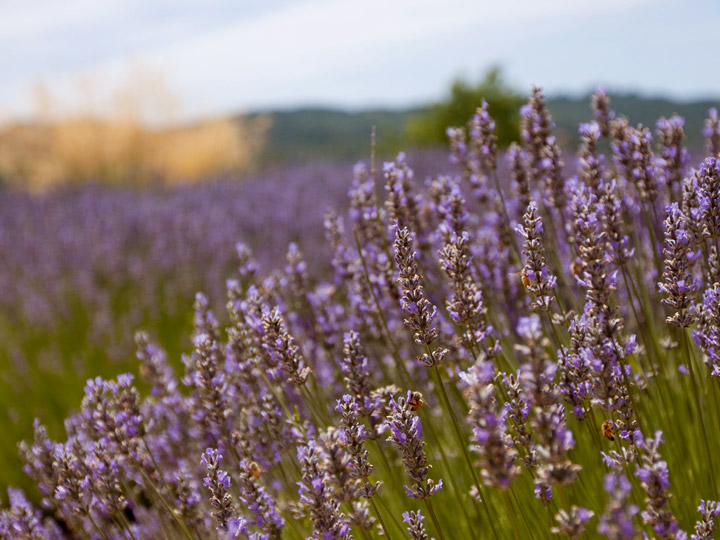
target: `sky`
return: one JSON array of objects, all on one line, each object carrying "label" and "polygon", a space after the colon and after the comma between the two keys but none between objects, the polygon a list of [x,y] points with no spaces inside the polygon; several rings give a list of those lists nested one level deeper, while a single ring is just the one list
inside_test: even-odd
[{"label": "sky", "polygon": [[491,65],[501,65],[510,84],[525,92],[534,84],[542,86],[548,94],[582,94],[601,84],[613,91],[633,91],[685,100],[720,97],[720,0],[262,0],[0,0],[0,116],[18,116],[32,111],[34,90],[40,82],[53,93],[82,101],[76,90],[80,81],[94,80],[103,89],[123,85],[137,67],[160,75],[181,103],[181,115],[188,119],[233,112],[320,105],[355,109],[367,107],[407,107],[440,99],[456,76],[478,80]]}]

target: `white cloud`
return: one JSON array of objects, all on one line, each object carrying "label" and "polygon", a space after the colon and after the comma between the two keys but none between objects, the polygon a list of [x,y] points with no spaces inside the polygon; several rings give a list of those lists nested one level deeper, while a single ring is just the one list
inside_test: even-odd
[{"label": "white cloud", "polygon": [[[186,102],[188,115],[228,111],[236,108],[330,102],[347,106],[374,103],[401,104],[435,97],[453,76],[462,71],[473,75],[496,60],[507,65],[513,78],[524,85],[529,83],[523,74],[549,79],[550,86],[586,87],[595,81],[587,66],[574,66],[561,62],[564,55],[575,60],[583,47],[603,48],[603,43],[582,43],[583,28],[592,29],[595,21],[619,20],[659,8],[664,0],[543,0],[484,0],[311,0],[237,4],[228,0],[213,0],[209,2],[126,0],[67,0],[61,4],[46,0],[34,7],[16,0],[14,15],[0,19],[0,35],[5,43],[29,42],[44,35],[66,35],[68,45],[51,70],[18,69],[18,77],[13,77],[13,62],[0,60],[0,67],[6,75],[6,92],[0,91],[0,106],[15,101],[37,75],[47,75],[55,87],[64,88],[79,73],[96,72],[111,80],[119,80],[134,61],[162,70]],[[107,29],[109,43],[75,43],[70,29],[81,28],[91,38],[98,37],[87,28]],[[623,79],[629,60],[621,56],[602,75]],[[634,35],[615,35],[612,24],[605,28],[607,39],[631,46]],[[562,35],[571,35],[580,42],[563,42]],[[48,12],[34,22],[32,17],[46,8]],[[544,65],[542,75],[533,71],[533,65]]]}]

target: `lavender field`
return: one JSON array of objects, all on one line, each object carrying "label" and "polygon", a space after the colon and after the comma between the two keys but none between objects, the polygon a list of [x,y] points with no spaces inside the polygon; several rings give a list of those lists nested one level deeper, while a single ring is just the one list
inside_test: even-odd
[{"label": "lavender field", "polygon": [[559,146],[541,89],[534,89],[521,113],[521,137],[505,151],[498,149],[491,112],[484,102],[465,127],[448,127],[449,152],[409,152],[384,163],[369,152],[367,164],[319,163],[174,188],[60,187],[41,194],[0,191],[0,442],[0,483],[8,489],[0,515],[1,539],[201,540],[208,539],[470,539],[611,538],[711,539],[720,511],[720,123],[716,110],[707,112],[704,153],[685,149],[682,117],[660,118],[653,127],[633,126],[598,90],[579,129],[581,145],[571,153]]}]

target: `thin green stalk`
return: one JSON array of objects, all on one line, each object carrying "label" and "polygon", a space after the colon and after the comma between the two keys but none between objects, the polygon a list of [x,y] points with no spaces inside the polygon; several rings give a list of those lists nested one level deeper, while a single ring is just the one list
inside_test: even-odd
[{"label": "thin green stalk", "polygon": [[370,540],[370,539],[365,530],[362,526],[359,526],[358,529],[363,539],[364,540]]},{"label": "thin green stalk", "polygon": [[[650,237],[650,243],[651,241],[653,259],[658,273],[657,275],[660,276],[662,275],[662,265],[658,251],[657,242],[654,224],[650,218],[648,214],[644,204],[642,204],[642,212]],[[654,204],[653,207],[653,212],[655,212]],[[656,219],[657,222],[657,216]]]},{"label": "thin green stalk", "polygon": [[427,496],[424,500],[430,516],[436,530],[441,540],[445,540],[445,536],[442,528],[436,516],[432,505],[429,498]]},{"label": "thin green stalk", "polygon": [[[648,357],[650,361],[650,367],[653,373],[658,372],[657,363],[660,361],[657,358],[658,354],[656,350],[657,345],[652,340],[652,344],[649,349],[648,344],[649,340],[646,335],[647,329],[641,322],[635,306],[634,294],[633,293],[623,264],[620,267],[632,312],[638,329],[642,343],[648,353]],[[643,369],[642,374],[645,382],[647,385],[647,379]],[[649,354],[650,349],[656,357],[656,361],[653,360],[653,356]]]},{"label": "thin green stalk", "polygon": [[393,523],[400,532],[402,537],[404,533],[403,528],[382,498],[379,493],[376,493],[372,499],[376,499],[389,515]]},{"label": "thin green stalk", "polygon": [[390,463],[379,440],[377,439],[373,439],[381,458],[381,461],[388,475],[388,478],[392,479],[393,483],[398,480],[399,480],[398,484],[402,484],[402,478],[397,469],[393,468]]},{"label": "thin green stalk", "polygon": [[561,341],[557,331],[553,322],[549,311],[544,311],[547,316],[555,342],[557,349],[560,350],[562,349],[562,341]]},{"label": "thin green stalk", "polygon": [[300,394],[303,396],[305,404],[315,418],[315,423],[317,427],[332,425],[332,422],[327,414],[324,414],[317,404],[317,400],[313,400],[309,390],[304,384],[300,388]]},{"label": "thin green stalk", "polygon": [[[176,522],[180,527],[188,539],[193,540],[195,539],[184,522],[176,513],[172,507],[168,504],[166,500],[142,468],[142,465],[138,464],[138,469],[144,480],[153,490]],[[144,435],[140,437],[147,452],[150,457],[154,467],[157,472],[161,470],[156,461],[144,436]]]},{"label": "thin green stalk", "polygon": [[[591,437],[593,441],[597,448],[598,452],[602,452],[602,446],[601,441],[598,436],[596,431],[597,427],[594,418],[590,419],[588,415],[591,411],[591,406],[585,409],[586,416],[584,421],[582,421],[587,427]],[[592,421],[592,426],[590,425]]]},{"label": "thin green stalk", "polygon": [[139,471],[145,482],[151,488],[162,504],[171,515],[180,528],[183,533],[188,540],[195,540],[184,521],[179,518],[174,510],[168,503],[164,497],[159,491],[151,480],[143,470],[139,467]]},{"label": "thin green stalk", "polygon": [[[285,521],[290,524],[291,527],[293,531],[298,538],[298,539],[303,540],[306,538],[305,534],[301,533],[301,532],[298,528],[298,524],[296,523],[296,519],[294,519],[294,516],[289,516]],[[287,529],[282,529],[285,530]]]},{"label": "thin green stalk", "polygon": [[306,384],[302,386],[306,393],[309,400],[315,405],[320,416],[327,426],[332,425],[332,421],[330,415],[331,414],[326,407],[319,406],[325,402],[321,400],[312,400],[312,394],[313,393],[318,394],[320,393],[316,378],[312,373],[309,378],[312,388],[312,393],[311,394],[311,389]]},{"label": "thin green stalk", "polygon": [[392,540],[392,536],[389,531],[388,527],[385,524],[382,515],[374,501],[372,496],[367,500],[369,500],[372,509],[379,521],[384,533],[388,540]]},{"label": "thin green stalk", "polygon": [[437,384],[442,396],[442,401],[446,409],[446,413],[450,416],[459,445],[462,449],[465,460],[470,471],[476,488],[482,500],[482,505],[485,510],[486,515],[494,536],[497,540],[499,538],[495,529],[488,507],[488,502],[485,497],[480,483],[468,452],[466,441],[464,439],[448,397],[441,375],[436,365],[432,370],[436,379]]},{"label": "thin green stalk", "polygon": [[[130,489],[122,475],[120,477],[120,482],[122,490],[126,497],[132,504],[133,507],[139,507],[140,505],[136,498]],[[157,540],[157,537],[153,535],[153,539]]]},{"label": "thin green stalk", "polygon": [[690,346],[689,340],[685,329],[683,328],[681,331],[687,355],[687,361],[690,371],[690,375],[693,386],[693,391],[690,391],[693,395],[699,420],[700,420],[701,430],[709,467],[714,499],[717,500],[718,494],[713,463],[713,456],[710,450],[705,424],[703,412],[701,407],[699,395],[700,391],[696,383],[694,361]]},{"label": "thin green stalk", "polygon": [[85,512],[88,518],[95,529],[100,535],[104,540],[109,540],[108,536],[101,530],[95,521],[90,513],[89,509],[85,509]]},{"label": "thin green stalk", "polygon": [[532,532],[532,528],[529,523],[525,513],[523,505],[521,505],[513,488],[512,485],[509,488],[510,493],[520,511],[521,516],[526,528],[527,528],[529,536],[532,540],[534,540],[534,536]]},{"label": "thin green stalk", "polygon": [[[718,384],[718,380],[710,375],[711,380],[707,381],[710,388],[710,391],[713,397],[714,405],[711,409],[716,411],[720,409],[720,384]],[[718,432],[720,433],[720,415],[714,415],[717,425]]]},{"label": "thin green stalk", "polygon": [[519,540],[521,537],[519,529],[517,523],[517,517],[511,501],[507,493],[507,491],[503,490],[504,501],[509,512],[509,520],[511,523],[515,538]]},{"label": "thin green stalk", "polygon": [[[457,475],[453,474],[454,470],[450,463],[443,443],[438,436],[428,412],[423,422],[423,426],[429,436],[434,442],[433,447],[437,449],[440,453],[442,462],[453,489],[458,504],[465,518],[467,523],[471,523],[461,496],[462,492],[458,483],[458,479]],[[479,510],[477,512],[479,519]]]}]

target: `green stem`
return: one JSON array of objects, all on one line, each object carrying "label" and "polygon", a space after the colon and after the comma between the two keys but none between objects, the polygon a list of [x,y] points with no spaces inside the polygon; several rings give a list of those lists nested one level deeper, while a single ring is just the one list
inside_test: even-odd
[{"label": "green stem", "polygon": [[425,498],[424,501],[428,510],[430,516],[436,530],[441,540],[445,540],[445,536],[442,527],[441,527],[433,508],[429,498]]},{"label": "green stem", "polygon": [[[465,506],[461,497],[462,492],[459,486],[457,475],[453,474],[454,470],[450,463],[443,443],[435,430],[433,422],[428,413],[422,423],[427,432],[429,437],[434,441],[433,447],[439,450],[442,462],[453,489],[458,504],[465,518],[466,523],[470,524],[470,519],[467,513]],[[476,510],[479,520],[479,511],[476,505]]]},{"label": "green stem", "polygon": [[437,384],[441,394],[443,403],[447,413],[451,418],[453,426],[459,445],[462,449],[465,460],[468,466],[476,488],[478,493],[482,500],[482,505],[487,516],[488,522],[496,539],[499,538],[495,529],[488,507],[488,502],[483,493],[483,491],[469,455],[466,443],[463,436],[448,397],[441,375],[436,365],[432,370],[436,379]]},{"label": "green stem", "polygon": [[392,467],[389,461],[379,440],[380,439],[373,439],[377,448],[379,454],[384,467],[385,468],[389,478],[391,478],[393,482],[399,481],[398,483],[402,484],[402,478],[400,474]]},{"label": "green stem", "polygon": [[529,523],[525,514],[525,512],[516,495],[512,485],[509,488],[511,494],[514,500],[520,511],[520,513],[531,540],[534,540],[534,536],[532,532],[532,528]]},{"label": "green stem", "polygon": [[701,407],[699,395],[700,391],[696,381],[693,355],[685,328],[682,328],[681,331],[684,343],[687,353],[687,363],[689,367],[693,388],[692,392],[701,426],[701,430],[709,467],[714,499],[717,500],[718,496],[715,473],[714,474],[713,458],[711,453],[706,430],[702,408]]},{"label": "green stem", "polygon": [[372,500],[376,499],[389,515],[394,525],[395,525],[402,535],[403,531],[403,528],[382,498],[379,494],[375,494]]},{"label": "green stem", "polygon": [[104,540],[109,540],[108,536],[101,530],[95,521],[90,513],[89,509],[85,509],[85,512],[91,523],[95,529],[100,535]]},{"label": "green stem", "polygon": [[503,490],[504,499],[510,514],[509,519],[511,523],[513,530],[515,538],[519,540],[521,537],[519,529],[517,523],[517,516],[514,509],[511,501],[508,495],[507,491]]},{"label": "green stem", "polygon": [[385,524],[382,515],[379,510],[372,496],[368,499],[372,509],[379,521],[384,533],[388,540],[392,540],[392,537],[387,526]]},{"label": "green stem", "polygon": [[151,480],[143,470],[140,468],[138,469],[146,484],[151,488],[165,508],[171,515],[182,531],[185,536],[188,540],[195,540],[195,539],[187,527],[183,520],[179,518],[174,510],[168,503],[164,497],[155,486]]}]

